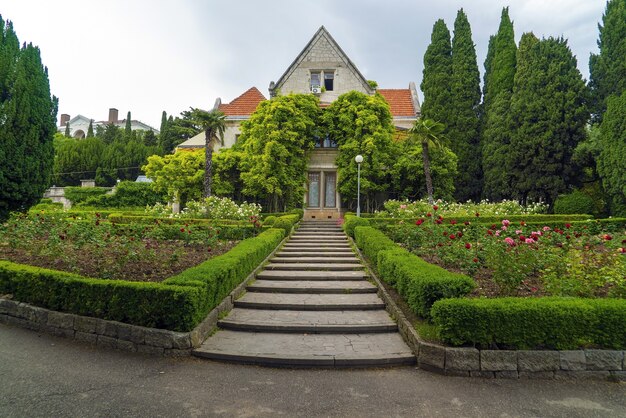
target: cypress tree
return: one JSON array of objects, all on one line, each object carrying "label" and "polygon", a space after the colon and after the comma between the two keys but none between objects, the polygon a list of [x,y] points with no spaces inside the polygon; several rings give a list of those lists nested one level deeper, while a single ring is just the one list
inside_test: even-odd
[{"label": "cypress tree", "polygon": [[590,84],[592,95],[592,110],[594,122],[601,123],[602,115],[606,109],[608,97],[613,94],[621,95],[626,89],[626,0],[611,0],[607,2],[601,25],[599,23],[599,38],[597,42],[600,50],[600,54],[591,54],[589,63],[590,69]]},{"label": "cypress tree", "polygon": [[466,15],[461,8],[457,14],[454,26],[454,37],[452,41],[452,69],[451,98],[448,107],[451,116],[447,132],[447,136],[450,141],[452,151],[457,155],[459,173],[455,180],[455,197],[457,201],[476,200],[480,198],[481,187],[478,107],[480,103],[481,94],[480,87],[480,77],[474,44],[472,40],[471,29]]},{"label": "cypress tree", "polygon": [[167,125],[167,115],[165,111],[163,111],[162,114],[160,129],[160,132],[162,132],[166,129]]},{"label": "cypress tree", "polygon": [[451,85],[452,63],[450,33],[444,21],[440,19],[434,23],[431,39],[431,42],[426,51],[424,57],[424,63],[423,78],[420,86],[424,96],[424,101],[421,109],[422,113],[422,117],[431,119],[443,123],[448,126],[450,121],[448,107],[450,105],[451,93]]},{"label": "cypress tree", "polygon": [[94,136],[93,123],[93,119],[90,121],[86,137],[89,138],[95,137]]},{"label": "cypress tree", "polygon": [[576,60],[564,39],[560,38],[550,38],[539,41],[531,32],[522,36],[517,56],[517,70],[514,81],[514,86],[509,115],[509,125],[512,133],[510,145],[507,150],[512,196],[526,204],[528,200],[542,200],[551,204],[559,193],[565,192],[576,174],[572,162],[572,156],[576,145],[586,137],[585,126],[589,116],[586,104],[587,88],[578,69]]},{"label": "cypress tree", "polygon": [[607,108],[600,126],[600,134],[598,139],[600,151],[596,158],[598,172],[601,176],[604,189],[611,198],[611,214],[615,216],[626,217],[626,95],[626,91],[619,95],[611,95],[607,101]]},{"label": "cypress tree", "polygon": [[483,134],[481,140],[483,179],[483,196],[493,200],[499,200],[510,197],[510,179],[507,172],[509,144],[511,135],[507,119],[515,74],[517,49],[515,43],[513,25],[508,14],[508,8],[503,8],[499,29],[493,40],[493,50],[492,57],[487,64],[489,73],[485,83],[486,88],[484,99],[485,106]]},{"label": "cypress tree", "polygon": [[68,122],[70,121],[66,122],[65,131],[64,133],[65,137],[70,138],[71,136],[70,123]]},{"label": "cypress tree", "polygon": [[124,132],[127,138],[130,137],[132,130],[131,125],[132,127],[131,120],[131,113],[132,112],[128,111],[125,124],[125,130]]},{"label": "cypress tree", "polygon": [[10,22],[5,23],[0,16],[0,25],[2,32],[0,39],[0,96],[2,100],[0,104],[0,162],[0,219],[6,217],[10,211],[27,209],[41,198],[48,185],[53,164],[53,136],[56,131],[57,98],[50,96],[49,82],[46,68],[42,65],[39,49],[31,44],[19,48],[19,44]]}]

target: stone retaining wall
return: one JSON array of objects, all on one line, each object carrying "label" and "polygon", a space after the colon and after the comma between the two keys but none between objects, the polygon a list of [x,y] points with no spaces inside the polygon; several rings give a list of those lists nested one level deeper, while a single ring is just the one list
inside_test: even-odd
[{"label": "stone retaining wall", "polygon": [[216,307],[208,315],[205,319],[190,332],[177,332],[161,329],[151,328],[50,310],[5,298],[0,297],[0,323],[17,326],[40,332],[93,344],[104,348],[168,356],[187,356],[191,354],[192,349],[199,347],[214,329],[220,316],[233,308],[235,300],[239,298],[244,293],[246,288],[255,277],[257,273],[283,244],[287,238],[285,238],[259,266]]},{"label": "stone retaining wall", "polygon": [[387,311],[396,319],[400,333],[416,356],[419,368],[446,375],[489,378],[527,378],[550,379],[593,379],[626,381],[626,351],[618,350],[569,350],[565,351],[549,350],[482,350],[464,347],[448,347],[421,340],[416,331],[367,263],[355,243],[351,240],[355,248],[363,260],[367,270],[379,288],[378,294],[385,302]]}]

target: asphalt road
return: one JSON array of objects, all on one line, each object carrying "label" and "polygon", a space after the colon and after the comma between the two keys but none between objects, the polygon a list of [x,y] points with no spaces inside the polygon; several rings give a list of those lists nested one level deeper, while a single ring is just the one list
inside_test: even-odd
[{"label": "asphalt road", "polygon": [[389,417],[626,417],[626,384],[605,382],[571,382],[532,380],[497,380],[445,377],[410,367],[389,369],[347,370],[302,370],[276,369],[226,364],[190,358],[172,359],[104,350],[75,342],[0,324],[0,417],[201,417],[205,416],[244,417],[304,416]]}]

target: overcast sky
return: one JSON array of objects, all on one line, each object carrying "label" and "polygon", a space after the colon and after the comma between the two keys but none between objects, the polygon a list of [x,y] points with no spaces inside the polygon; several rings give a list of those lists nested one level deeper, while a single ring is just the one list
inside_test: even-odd
[{"label": "overcast sky", "polygon": [[510,4],[510,15],[514,22],[516,41],[524,32],[532,31],[538,36],[562,36],[567,38],[584,77],[588,79],[588,61],[590,52],[597,52],[598,25],[607,2],[603,0],[518,0],[513,2],[497,0],[386,0],[382,1],[366,0],[234,0],[226,1],[204,0],[0,0],[0,13],[5,20],[11,20],[21,42],[32,42],[40,47],[44,64],[48,67],[52,93],[60,98],[59,113],[79,114],[98,120],[107,119],[110,106],[118,108],[122,119],[130,109],[133,117],[159,128],[161,111],[176,115],[192,106],[210,109],[218,96],[227,103],[252,86],[257,86],[266,97],[270,81],[278,79],[301,51],[320,26],[324,25],[367,79],[376,80],[381,88],[406,88],[410,81],[421,83],[424,52],[429,43],[432,26],[437,19],[443,18],[451,32],[457,10],[464,7],[471,25],[481,73],[489,36],[497,31],[502,7]]}]

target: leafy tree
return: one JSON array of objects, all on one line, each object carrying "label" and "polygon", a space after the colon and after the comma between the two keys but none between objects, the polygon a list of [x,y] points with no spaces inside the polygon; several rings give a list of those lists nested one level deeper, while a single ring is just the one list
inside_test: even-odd
[{"label": "leafy tree", "polygon": [[600,152],[597,156],[597,169],[602,178],[603,186],[611,198],[611,211],[612,215],[626,217],[626,91],[619,96],[611,95],[607,101],[607,109],[600,127],[600,134],[598,139]]},{"label": "leafy tree", "polygon": [[240,167],[243,156],[243,152],[237,149],[237,144],[232,148],[223,148],[217,153],[213,157],[214,182],[213,187],[215,195],[222,197],[228,197],[235,201],[243,201],[243,194],[244,184],[241,178],[241,172]]},{"label": "leafy tree", "polygon": [[600,50],[600,54],[591,54],[589,63],[590,69],[590,85],[592,93],[592,112],[594,122],[598,123],[602,122],[602,116],[607,107],[608,97],[613,94],[621,95],[626,89],[626,0],[611,0],[607,2],[602,22],[599,26],[599,32],[598,46]]},{"label": "leafy tree", "polygon": [[443,147],[446,140],[447,140],[443,134],[445,127],[442,123],[431,120],[433,119],[420,118],[415,123],[410,132],[408,139],[409,144],[413,144],[417,143],[421,145],[423,168],[424,173],[428,199],[430,204],[434,203],[433,185],[430,166],[430,148],[438,149]]},{"label": "leafy tree", "polygon": [[[394,198],[414,200],[427,196],[427,190],[424,173],[421,142],[415,141],[408,141],[408,131],[399,131],[394,136],[393,162],[391,177],[391,193]],[[454,191],[454,180],[457,175],[457,157],[448,147],[428,148],[429,158],[433,187],[433,197],[451,201]]]},{"label": "leafy tree", "polygon": [[448,109],[451,114],[447,131],[447,136],[450,141],[452,151],[458,156],[459,174],[455,181],[455,198],[459,201],[465,201],[469,199],[479,200],[481,191],[481,180],[479,130],[479,123],[478,114],[481,95],[480,86],[480,77],[474,45],[472,38],[470,25],[464,12],[461,8],[457,14],[454,26],[454,36],[452,42],[452,60],[451,99],[448,105]]},{"label": "leafy tree", "polygon": [[218,144],[224,145],[225,120],[225,116],[220,110],[215,110],[208,112],[201,109],[194,108],[191,112],[191,122],[195,125],[201,127],[205,135],[205,157],[206,159],[203,185],[204,189],[204,197],[210,197],[212,193],[211,189],[212,181],[212,168],[214,147]]},{"label": "leafy tree", "polygon": [[587,90],[581,74],[578,70],[576,60],[563,38],[550,38],[539,41],[531,32],[522,36],[517,57],[517,71],[515,77],[509,115],[510,128],[512,132],[510,146],[507,151],[509,164],[507,168],[512,180],[510,187],[513,196],[525,204],[529,199],[542,200],[551,204],[559,193],[564,193],[575,178],[576,172],[572,157],[575,148],[586,136],[585,126],[589,115],[586,106]]},{"label": "leafy tree", "polygon": [[5,218],[10,211],[24,210],[36,203],[41,197],[48,186],[53,163],[53,138],[56,131],[56,117],[58,102],[56,97],[51,97],[47,70],[42,64],[39,49],[31,44],[25,44],[20,49],[17,37],[10,22],[6,22],[0,17],[0,162],[0,219]]},{"label": "leafy tree", "polygon": [[314,140],[320,115],[319,100],[315,96],[308,94],[291,94],[284,96],[278,96],[261,103],[248,121],[242,123],[240,141],[236,148],[242,152],[240,165],[241,175],[244,185],[244,194],[266,200],[266,206],[269,211],[280,211],[301,206],[305,192],[307,158],[314,145]]},{"label": "leafy tree", "polygon": [[149,146],[156,146],[158,145],[158,141],[156,136],[152,130],[148,130],[144,132],[142,137],[144,145]]},{"label": "leafy tree", "polygon": [[93,120],[94,119],[90,120],[90,121],[86,137],[89,138],[90,138],[94,137]]},{"label": "leafy tree", "polygon": [[426,51],[424,57],[424,66],[422,82],[420,86],[424,95],[424,99],[421,111],[423,117],[439,121],[446,124],[449,124],[449,107],[451,103],[452,52],[451,48],[450,33],[444,21],[440,19],[434,23],[431,39],[431,42]]},{"label": "leafy tree", "polygon": [[128,111],[125,123],[125,129],[124,131],[125,135],[130,136],[132,131],[132,124],[131,117],[131,113],[132,112]]},{"label": "leafy tree", "polygon": [[516,67],[516,49],[513,26],[508,14],[508,8],[503,8],[499,29],[492,42],[492,52],[485,64],[488,76],[485,81],[484,110],[484,118],[481,142],[483,178],[483,196],[493,200],[497,200],[510,197],[510,179],[507,172],[508,156],[511,132],[507,116],[509,110]]},{"label": "leafy tree", "polygon": [[202,195],[202,186],[204,174],[205,156],[202,150],[195,151],[179,151],[173,154],[168,154],[163,157],[155,155],[149,157],[146,165],[142,167],[147,177],[153,179],[152,188],[157,192],[166,193],[171,201],[182,203],[191,199],[199,199]]}]

